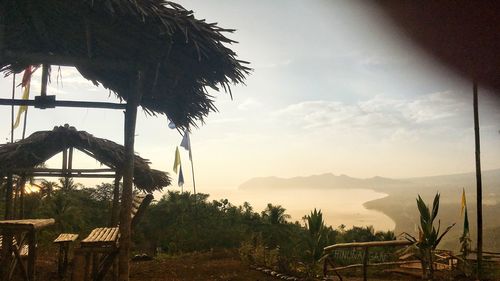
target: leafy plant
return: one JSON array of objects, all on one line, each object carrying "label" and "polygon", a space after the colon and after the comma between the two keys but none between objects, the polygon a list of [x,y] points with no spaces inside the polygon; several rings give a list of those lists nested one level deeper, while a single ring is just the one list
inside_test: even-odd
[{"label": "leafy plant", "polygon": [[438,225],[437,230],[434,225],[434,222],[437,217],[439,209],[440,194],[438,192],[433,200],[432,210],[426,205],[423,199],[419,195],[416,201],[420,216],[419,236],[417,238],[407,233],[403,233],[406,239],[414,243],[414,244],[405,251],[405,254],[412,254],[418,258],[421,261],[423,274],[423,279],[428,280],[433,280],[434,274],[434,252],[442,239],[455,224],[448,226],[440,235],[440,220],[438,220]]},{"label": "leafy plant", "polygon": [[318,261],[321,257],[323,249],[327,244],[327,229],[324,223],[321,210],[317,211],[315,208],[310,214],[305,217],[307,221],[307,229],[309,234],[306,241],[307,243],[307,248],[306,252],[308,257],[307,266],[307,274],[309,275],[313,273],[316,265]]}]

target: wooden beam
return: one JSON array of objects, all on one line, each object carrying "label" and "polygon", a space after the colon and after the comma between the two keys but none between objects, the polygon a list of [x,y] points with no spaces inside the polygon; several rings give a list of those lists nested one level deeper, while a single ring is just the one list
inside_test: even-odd
[{"label": "wooden beam", "polygon": [[[35,168],[31,169],[20,169],[12,170],[14,174],[26,174],[42,172],[51,173],[63,173],[63,169],[47,168]],[[66,171],[69,173],[103,173],[114,172],[114,169],[67,169]]]},{"label": "wooden beam", "polygon": [[[368,266],[373,267],[382,266],[401,265],[408,264],[412,264],[416,263],[420,264],[420,261],[418,260],[411,260],[409,261],[405,261],[389,262],[385,262],[368,264]],[[332,270],[337,271],[345,270],[347,269],[354,268],[363,267],[363,264],[351,264],[353,265],[349,265],[340,267],[335,267],[329,270],[327,270],[327,272]]]},{"label": "wooden beam", "polygon": [[94,58],[81,57],[66,55],[57,55],[45,53],[32,53],[18,52],[10,50],[4,50],[3,56],[1,59],[2,63],[6,63],[23,62],[30,65],[36,65],[45,64],[63,66],[81,66],[105,69],[114,70],[133,71],[137,69],[137,64],[133,61],[112,59]]},{"label": "wooden beam", "polygon": [[119,227],[121,236],[120,235],[119,248],[119,257],[118,262],[119,270],[118,281],[129,281],[129,274],[130,270],[129,265],[131,241],[131,218],[133,181],[134,163],[134,146],[137,109],[140,103],[142,97],[144,84],[144,77],[145,73],[141,70],[137,71],[137,78],[134,87],[130,87],[135,90],[133,90],[129,93],[129,97],[125,114],[124,139],[125,151],[125,156],[123,176],[123,185],[120,215],[120,223]]},{"label": "wooden beam", "polygon": [[364,242],[342,243],[331,245],[324,248],[324,252],[329,252],[336,249],[345,248],[356,248],[377,247],[398,246],[408,246],[413,244],[414,243],[406,240],[391,240],[389,241],[380,241]]},{"label": "wooden beam", "polygon": [[116,176],[113,174],[78,174],[58,173],[32,173],[34,174],[29,174],[30,176],[37,177],[56,177],[61,178],[59,177],[78,178],[113,178]]},{"label": "wooden beam", "polygon": [[65,107],[88,108],[116,109],[122,110],[126,108],[126,104],[102,102],[75,101],[60,100],[56,100],[47,102],[45,101],[16,99],[0,99],[0,105],[10,105],[19,106],[23,105],[30,106],[34,106],[38,108],[45,108],[49,106],[56,107]]}]

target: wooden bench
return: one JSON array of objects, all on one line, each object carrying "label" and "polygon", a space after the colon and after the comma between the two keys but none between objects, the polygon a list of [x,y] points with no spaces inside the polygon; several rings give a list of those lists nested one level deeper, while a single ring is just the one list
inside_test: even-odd
[{"label": "wooden bench", "polygon": [[[119,247],[119,227],[106,227],[93,229],[90,234],[80,242],[80,248],[75,251],[75,265],[73,271],[73,281],[90,280],[98,281],[103,280],[109,269],[115,262]],[[153,194],[137,195],[133,197],[131,216],[132,220],[131,224],[132,230],[137,225],[146,209],[153,200]],[[112,275],[115,279],[115,274]]]},{"label": "wooden bench", "polygon": [[68,256],[70,245],[77,239],[79,235],[78,234],[68,233],[61,233],[53,242],[54,244],[58,244],[59,246],[58,261],[58,273],[60,277],[63,277],[66,271],[68,263]]},{"label": "wooden bench", "polygon": [[[1,274],[0,279],[5,281],[12,280],[14,272],[17,268],[25,281],[35,280],[35,263],[37,255],[36,238],[39,231],[54,224],[55,220],[50,218],[48,219],[32,219],[10,220],[0,220],[0,231],[3,235],[2,247],[2,258],[0,261],[0,266]],[[22,256],[26,254],[26,259]],[[25,245],[27,245],[27,250],[25,249]]]}]

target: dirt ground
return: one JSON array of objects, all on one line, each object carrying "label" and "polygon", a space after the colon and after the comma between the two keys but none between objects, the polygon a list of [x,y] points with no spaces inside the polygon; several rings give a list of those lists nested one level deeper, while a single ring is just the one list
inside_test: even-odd
[{"label": "dirt ground", "polygon": [[[209,253],[194,253],[172,257],[166,256],[161,256],[149,261],[135,261],[131,262],[131,281],[195,281],[199,280],[228,281],[259,281],[282,280],[259,271],[252,269],[240,261],[235,251],[216,251]],[[37,263],[37,281],[67,280],[71,280],[69,273],[64,279],[60,279],[57,274],[57,253],[40,253]],[[387,273],[376,277],[371,276],[368,280],[375,281],[400,280],[420,280],[417,278],[412,278],[397,274],[391,274]],[[351,281],[362,281],[361,277],[345,277],[344,280]],[[111,280],[109,273],[107,280]],[[19,277],[13,280],[21,280]]]}]

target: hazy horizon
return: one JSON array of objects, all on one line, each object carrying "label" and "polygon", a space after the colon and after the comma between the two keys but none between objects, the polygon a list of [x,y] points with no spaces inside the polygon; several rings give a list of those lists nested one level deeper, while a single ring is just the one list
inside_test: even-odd
[{"label": "hazy horizon", "polygon": [[[227,36],[239,42],[232,46],[240,59],[250,61],[254,70],[244,85],[232,88],[234,100],[224,93],[214,94],[219,112],[211,114],[199,128],[194,128],[191,137],[194,164],[198,191],[208,193],[212,190],[234,187],[251,178],[268,176],[289,177],[327,173],[342,174],[363,178],[378,176],[396,178],[427,176],[474,171],[474,145],[471,83],[438,65],[391,26],[376,7],[361,1],[246,1],[223,1],[181,0],[180,4],[194,11],[197,18],[204,18],[225,28],[236,28],[236,32]],[[41,110],[30,108],[28,114],[27,135],[39,130],[47,130],[66,123],[99,137],[123,143],[123,112],[118,110],[62,108]],[[168,120],[163,116],[156,117],[148,116],[141,110],[138,115],[135,152],[151,161],[153,168],[170,172],[176,189],[177,177],[172,170],[175,148],[182,141],[179,132],[168,128]],[[480,112],[483,170],[500,168],[500,111],[487,90],[480,88]],[[72,68],[61,68],[62,79],[58,79],[58,67],[53,67],[52,80],[48,92],[60,99],[119,102],[114,95],[84,79]],[[181,149],[186,189],[192,189],[191,173],[187,153]],[[77,154],[74,167],[89,168],[100,166],[93,160]],[[0,136],[4,142],[10,139],[10,118],[5,118],[0,127]],[[11,77],[0,79],[3,98],[10,98]],[[33,79],[31,98],[40,90],[40,70]],[[10,116],[10,107],[2,106],[0,112],[4,117]],[[49,165],[60,165],[57,156]],[[16,140],[20,138],[21,128],[15,131]],[[21,91],[17,88],[16,97],[20,97]],[[103,182],[97,178],[94,183]]]}]

